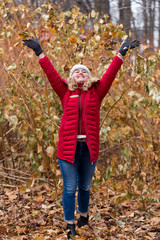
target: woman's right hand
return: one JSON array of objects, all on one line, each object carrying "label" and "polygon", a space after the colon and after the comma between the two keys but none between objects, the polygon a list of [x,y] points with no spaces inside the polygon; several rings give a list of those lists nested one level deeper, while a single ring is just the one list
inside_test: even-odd
[{"label": "woman's right hand", "polygon": [[39,43],[37,35],[35,39],[36,40],[30,39],[26,40],[22,40],[24,45],[25,45],[33,50],[37,56],[38,56],[43,53],[43,51]]}]

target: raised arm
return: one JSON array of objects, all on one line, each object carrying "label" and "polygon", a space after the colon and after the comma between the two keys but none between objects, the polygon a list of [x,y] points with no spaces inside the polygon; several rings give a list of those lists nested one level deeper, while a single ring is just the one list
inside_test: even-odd
[{"label": "raised arm", "polygon": [[48,58],[48,57],[45,56],[41,47],[38,41],[38,40],[37,36],[35,40],[31,39],[25,40],[23,40],[23,44],[30,48],[34,51],[37,56],[39,56],[39,62],[47,77],[52,87],[57,94],[60,98],[62,100],[67,90],[67,85],[65,81],[59,75],[53,66]]},{"label": "raised arm", "polygon": [[97,86],[97,91],[101,100],[103,99],[109,90],[116,76],[116,75],[120,68],[123,62],[123,58],[127,53],[129,50],[139,46],[140,45],[140,41],[136,40],[136,39],[132,41],[128,41],[128,36],[125,41],[122,44],[118,52],[117,56],[115,56],[109,67]]},{"label": "raised arm", "polygon": [[119,56],[115,56],[109,67],[101,79],[100,82],[97,86],[97,91],[101,101],[102,101],[105,96],[109,90],[116,76],[116,75],[120,68],[123,62],[123,61]]},{"label": "raised arm", "polygon": [[67,86],[66,81],[61,78],[53,66],[48,58],[49,57],[44,56],[44,57],[39,59],[39,62],[47,77],[52,87],[57,94],[60,98],[62,100],[66,92],[68,87]]}]

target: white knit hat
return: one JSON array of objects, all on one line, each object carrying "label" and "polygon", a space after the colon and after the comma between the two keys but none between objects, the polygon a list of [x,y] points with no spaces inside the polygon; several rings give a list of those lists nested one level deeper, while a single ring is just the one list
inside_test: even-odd
[{"label": "white knit hat", "polygon": [[74,65],[71,70],[70,72],[70,76],[68,77],[71,77],[74,71],[78,69],[83,69],[87,71],[90,77],[91,77],[91,72],[90,71],[85,65],[77,64],[78,65]]}]

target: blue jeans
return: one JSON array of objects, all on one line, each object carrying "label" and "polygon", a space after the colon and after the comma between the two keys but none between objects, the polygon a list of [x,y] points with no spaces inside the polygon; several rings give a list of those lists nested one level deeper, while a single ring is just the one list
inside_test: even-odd
[{"label": "blue jeans", "polygon": [[62,200],[64,215],[66,221],[74,221],[75,201],[75,196],[77,185],[78,183],[78,211],[81,213],[86,213],[88,212],[88,208],[90,195],[90,189],[91,185],[90,184],[95,170],[96,162],[92,163],[90,163],[90,156],[88,148],[86,142],[82,142],[78,141],[77,145],[74,162],[73,164],[69,162],[64,160],[58,159],[60,167],[62,173],[63,183],[63,196]]}]

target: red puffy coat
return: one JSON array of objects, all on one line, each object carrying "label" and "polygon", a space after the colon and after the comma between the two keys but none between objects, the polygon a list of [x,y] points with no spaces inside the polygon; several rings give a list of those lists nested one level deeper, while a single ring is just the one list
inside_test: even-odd
[{"label": "red puffy coat", "polygon": [[84,121],[86,137],[86,141],[89,149],[91,162],[95,162],[98,158],[99,150],[99,136],[100,114],[100,105],[102,100],[107,93],[115,77],[123,62],[118,56],[114,57],[114,58],[108,69],[99,82],[93,83],[91,87],[86,91],[82,91],[81,96],[79,90],[70,91],[67,86],[67,82],[60,77],[47,57],[46,56],[38,61],[46,74],[49,81],[54,90],[60,98],[62,103],[63,109],[63,115],[61,120],[61,124],[59,132],[59,139],[57,153],[57,157],[63,160],[66,160],[73,163],[76,149],[78,129],[79,111],[80,103],[84,103],[82,107],[84,112]]}]

